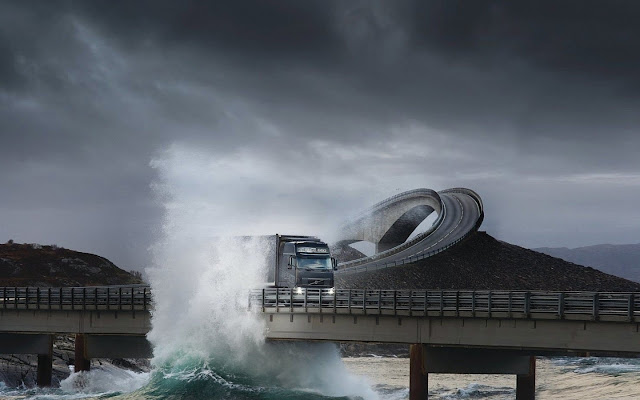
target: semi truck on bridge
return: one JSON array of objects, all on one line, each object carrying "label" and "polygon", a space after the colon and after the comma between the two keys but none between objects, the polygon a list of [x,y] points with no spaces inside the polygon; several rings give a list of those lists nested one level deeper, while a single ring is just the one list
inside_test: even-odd
[{"label": "semi truck on bridge", "polygon": [[337,268],[337,262],[331,255],[328,245],[317,237],[309,236],[283,235],[276,234],[264,237],[268,241],[269,251],[267,255],[267,286],[274,287],[297,288],[334,288],[334,272]]}]

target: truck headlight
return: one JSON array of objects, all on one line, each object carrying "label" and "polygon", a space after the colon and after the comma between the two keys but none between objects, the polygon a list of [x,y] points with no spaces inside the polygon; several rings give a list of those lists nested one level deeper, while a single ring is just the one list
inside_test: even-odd
[{"label": "truck headlight", "polygon": [[303,288],[299,287],[296,289],[296,294],[297,294],[301,295],[302,293],[302,289]]},{"label": "truck headlight", "polygon": [[330,288],[329,290],[329,294],[333,295],[335,291],[335,290],[334,288]]}]

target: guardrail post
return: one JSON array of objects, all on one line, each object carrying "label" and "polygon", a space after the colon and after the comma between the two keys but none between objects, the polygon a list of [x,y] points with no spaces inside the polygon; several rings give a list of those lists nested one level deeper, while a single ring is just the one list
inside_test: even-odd
[{"label": "guardrail post", "polygon": [[51,289],[49,286],[48,290],[47,299],[47,308],[50,309],[51,309]]},{"label": "guardrail post", "polygon": [[509,291],[508,296],[508,314],[509,318],[512,318],[512,305],[513,299],[512,301],[513,293],[514,292]]},{"label": "guardrail post", "polygon": [[333,299],[333,313],[336,314],[337,308],[337,289],[334,288]]},{"label": "guardrail post", "polygon": [[262,292],[262,296],[261,300],[262,306],[262,312],[265,312],[265,290],[263,287]]},{"label": "guardrail post", "polygon": [[634,320],[634,294],[632,293],[628,295],[628,320],[629,322],[633,322]]},{"label": "guardrail post", "polygon": [[121,311],[122,309],[122,290],[121,286],[118,290],[118,310]]},{"label": "guardrail post", "polygon": [[530,316],[530,291],[529,293],[528,291],[524,293],[524,312],[525,318],[529,318]]},{"label": "guardrail post", "polygon": [[135,315],[135,306],[134,289],[135,288],[131,287],[131,309],[134,315]]},{"label": "guardrail post", "polygon": [[74,310],[74,289],[72,286],[71,291],[71,310]]},{"label": "guardrail post", "polygon": [[106,310],[110,310],[110,288],[107,287],[106,292]]},{"label": "guardrail post", "polygon": [[276,288],[275,290],[276,292],[275,303],[276,312],[279,312],[279,288]]},{"label": "guardrail post", "polygon": [[293,313],[293,290],[291,289],[289,289],[289,293],[290,307],[290,312]]},{"label": "guardrail post", "polygon": [[[143,305],[144,303],[143,310],[146,311],[147,309],[147,290],[146,286],[143,290]],[[97,308],[97,303],[96,306]]]},{"label": "guardrail post", "polygon": [[14,308],[17,309],[18,309],[18,294],[17,287],[14,287]]},{"label": "guardrail post", "polygon": [[489,291],[488,294],[488,302],[487,307],[488,317],[491,318],[492,312],[492,291]]},{"label": "guardrail post", "polygon": [[352,313],[351,306],[351,289],[348,289],[348,301],[347,305],[348,309],[348,313],[350,314]]},{"label": "guardrail post", "polygon": [[424,292],[424,305],[423,303],[424,311],[424,315],[425,317],[428,316],[428,292],[426,289]]},{"label": "guardrail post", "polygon": [[7,289],[6,287],[3,287],[3,308],[5,309],[7,308],[7,304],[8,298],[6,293]]},{"label": "guardrail post", "polygon": [[397,291],[395,289],[393,292],[393,313],[395,317],[397,314],[397,298],[396,300],[397,295]]},{"label": "guardrail post", "polygon": [[592,318],[596,322],[599,318],[599,295],[597,292],[593,294],[593,299]]},{"label": "guardrail post", "polygon": [[29,310],[29,287],[25,287],[25,309]]},{"label": "guardrail post", "polygon": [[475,312],[476,298],[476,294],[475,290],[473,291],[472,292],[472,315],[474,318],[476,314]]},{"label": "guardrail post", "polygon": [[305,288],[304,289],[304,312],[307,312],[307,294],[309,293],[309,289]]},{"label": "guardrail post", "polygon": [[[97,312],[98,309],[98,287],[94,288],[94,308]],[[146,309],[146,288],[144,288],[143,291],[143,301],[145,304],[145,306],[143,308],[145,311]]]},{"label": "guardrail post", "polygon": [[410,290],[409,293],[409,316],[412,316],[413,294],[413,290]]},{"label": "guardrail post", "polygon": [[36,296],[36,309],[40,310],[40,287],[37,287]]},{"label": "guardrail post", "polygon": [[364,289],[363,292],[363,314],[366,315],[366,303],[367,289]]},{"label": "guardrail post", "polygon": [[560,294],[559,292],[558,305],[558,317],[561,319],[565,318],[564,317],[564,305],[565,307],[564,300],[564,294],[562,291]]},{"label": "guardrail post", "polygon": [[86,310],[86,289],[87,288],[83,287],[82,294],[82,309],[85,310]]},{"label": "guardrail post", "polygon": [[59,309],[62,310],[63,308],[62,292],[62,288],[58,288],[59,304]]},{"label": "guardrail post", "polygon": [[456,317],[459,317],[460,315],[460,292],[456,290],[455,307],[456,313]]},{"label": "guardrail post", "polygon": [[444,295],[443,290],[440,290],[439,307],[439,313],[440,317],[442,317],[444,313]]}]

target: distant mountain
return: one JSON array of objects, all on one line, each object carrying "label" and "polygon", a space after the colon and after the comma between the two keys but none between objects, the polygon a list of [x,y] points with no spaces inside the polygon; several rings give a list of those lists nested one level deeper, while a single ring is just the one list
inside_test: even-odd
[{"label": "distant mountain", "polygon": [[0,286],[39,286],[44,287],[106,285],[137,284],[143,281],[128,272],[119,268],[105,258],[92,254],[84,253],[53,246],[44,246],[36,244],[18,244],[11,241],[5,244],[0,244]]},{"label": "distant mountain", "polygon": [[449,250],[410,264],[375,271],[336,276],[336,286],[344,288],[391,289],[454,289],[499,290],[618,291],[640,291],[640,283],[628,280],[541,253],[497,240],[484,232],[477,232]]},{"label": "distant mountain", "polygon": [[576,248],[571,249],[566,247],[556,248],[538,248],[533,250],[566,260],[574,263],[593,267],[607,273],[622,277],[633,281],[640,282],[640,244],[616,245],[603,244]]}]

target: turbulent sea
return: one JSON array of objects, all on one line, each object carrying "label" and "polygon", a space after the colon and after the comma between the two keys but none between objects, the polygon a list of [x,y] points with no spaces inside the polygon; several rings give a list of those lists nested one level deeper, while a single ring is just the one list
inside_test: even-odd
[{"label": "turbulent sea", "polygon": [[[336,348],[325,345],[315,346],[281,345],[295,352],[310,352],[299,356],[305,359],[305,368],[315,373],[320,385],[309,382],[291,382],[282,386],[282,376],[256,376],[193,360],[193,364],[154,370],[150,373],[134,373],[114,368],[106,369],[97,368],[87,373],[74,374],[62,383],[61,388],[51,389],[7,389],[0,384],[0,398],[7,399],[177,399],[351,399],[408,399],[409,363],[407,358],[371,357],[346,358],[339,362],[346,368],[338,367],[340,375],[347,374],[353,387],[342,387],[345,376],[339,377],[330,371],[323,371],[333,359],[319,355],[317,351],[333,353]],[[640,360],[605,358],[542,358],[537,361],[537,399],[589,400],[594,399],[640,399]],[[473,375],[431,374],[429,384],[429,399],[515,399],[515,377],[508,375]],[[322,372],[332,379],[321,378]],[[283,372],[291,373],[290,369],[283,367]],[[278,351],[289,352],[281,347]],[[313,379],[313,374],[307,377]]]}]

